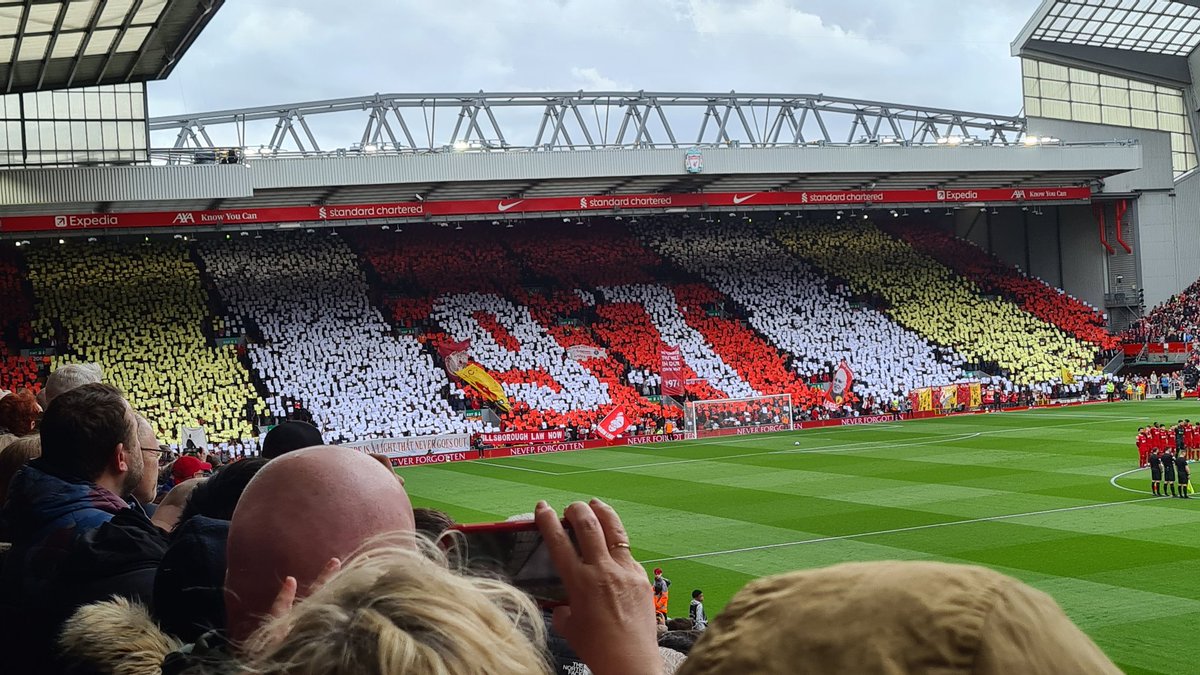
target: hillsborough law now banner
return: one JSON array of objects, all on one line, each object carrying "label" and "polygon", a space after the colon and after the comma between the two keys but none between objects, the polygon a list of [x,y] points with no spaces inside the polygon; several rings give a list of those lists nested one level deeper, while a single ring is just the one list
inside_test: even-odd
[{"label": "hillsborough law now banner", "polygon": [[460,200],[208,210],[28,215],[0,218],[0,232],[19,232],[203,226],[228,227],[257,224],[436,218],[442,216],[470,216],[491,217],[504,214],[599,213],[626,210],[671,208],[884,206],[922,204],[1010,203],[1088,201],[1092,195],[1089,187],[1060,187],[1056,188],[1024,188],[932,190],[814,191],[616,195],[589,195],[517,199]]},{"label": "hillsborough law now banner", "polygon": [[484,433],[479,436],[484,443],[491,445],[533,444],[559,442],[565,439],[565,433],[561,430],[546,430],[544,431],[524,431],[493,433]]}]

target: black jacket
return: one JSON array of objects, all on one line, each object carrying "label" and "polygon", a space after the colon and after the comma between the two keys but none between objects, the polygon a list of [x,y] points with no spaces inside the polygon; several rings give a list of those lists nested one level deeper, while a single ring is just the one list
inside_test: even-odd
[{"label": "black jacket", "polygon": [[170,545],[159,565],[154,585],[155,616],[164,630],[186,642],[194,642],[203,634],[216,629],[223,630],[225,626],[225,611],[223,589],[226,566],[226,545],[230,521],[198,516],[193,516],[179,526],[172,535]]}]

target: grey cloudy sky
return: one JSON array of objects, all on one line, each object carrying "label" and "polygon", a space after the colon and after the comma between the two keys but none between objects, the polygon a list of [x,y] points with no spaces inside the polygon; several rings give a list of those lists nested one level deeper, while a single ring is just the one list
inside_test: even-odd
[{"label": "grey cloudy sky", "polygon": [[1009,44],[1038,5],[1038,0],[240,0],[227,2],[166,81],[149,86],[152,116],[387,92],[513,91],[593,89],[815,93],[1015,115],[1021,108],[1019,62],[1009,55]]}]

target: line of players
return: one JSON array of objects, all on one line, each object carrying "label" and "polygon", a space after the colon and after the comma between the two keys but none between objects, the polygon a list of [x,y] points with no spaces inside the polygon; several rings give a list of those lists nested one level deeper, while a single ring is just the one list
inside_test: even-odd
[{"label": "line of players", "polygon": [[1150,467],[1152,494],[1166,497],[1169,491],[1171,497],[1189,498],[1190,469],[1188,462],[1200,455],[1200,424],[1194,424],[1187,420],[1181,420],[1175,425],[1167,427],[1160,423],[1140,428],[1136,440],[1141,467]]}]

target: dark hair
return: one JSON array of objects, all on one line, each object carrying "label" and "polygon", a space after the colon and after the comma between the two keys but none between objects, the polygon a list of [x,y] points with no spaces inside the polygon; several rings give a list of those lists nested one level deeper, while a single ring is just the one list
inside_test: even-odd
[{"label": "dark hair", "polygon": [[275,458],[292,451],[324,444],[321,433],[315,426],[303,421],[288,421],[280,424],[271,429],[264,437],[262,445],[261,456],[270,459]]},{"label": "dark hair", "polygon": [[660,635],[658,639],[658,645],[681,653],[687,655],[690,651],[696,641],[701,635],[701,631],[691,630],[671,630]]},{"label": "dark hair", "polygon": [[691,598],[695,599],[702,595],[702,590],[698,589],[696,589],[692,591]]},{"label": "dark hair", "polygon": [[675,618],[673,619],[668,619],[666,623],[668,631],[686,631],[694,629],[694,624],[692,620],[688,618]]},{"label": "dark hair", "polygon": [[221,467],[216,473],[195,488],[188,499],[178,522],[179,526],[194,516],[199,515],[221,520],[231,520],[238,501],[250,480],[270,461],[262,457],[243,459]]},{"label": "dark hair", "polygon": [[136,423],[120,390],[108,384],[92,383],[65,392],[54,398],[45,412],[41,428],[42,460],[53,468],[70,476],[90,481],[99,477],[111,459],[114,448],[136,432]]},{"label": "dark hair", "polygon": [[32,392],[24,389],[17,392],[10,393],[0,398],[0,427],[4,427],[11,433],[18,436],[24,436],[32,433],[40,412],[36,397]]},{"label": "dark hair", "polygon": [[444,532],[455,524],[453,518],[445,512],[435,509],[423,507],[417,507],[413,509],[416,531],[425,534],[436,541],[440,536]]}]

